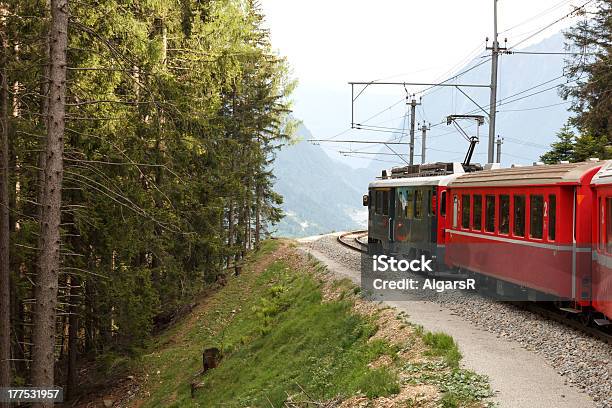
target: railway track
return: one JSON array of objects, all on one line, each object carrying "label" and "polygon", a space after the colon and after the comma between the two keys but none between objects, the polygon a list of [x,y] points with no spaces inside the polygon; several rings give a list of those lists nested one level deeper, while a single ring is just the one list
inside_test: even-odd
[{"label": "railway track", "polygon": [[[508,302],[518,307],[552,320],[587,334],[608,344],[612,345],[612,335],[605,329],[594,326],[588,326],[567,315],[556,309],[552,309],[548,307],[534,303],[518,302]],[[367,244],[362,243],[359,239],[368,234],[366,229],[346,232],[337,237],[337,241],[342,245],[357,252],[367,253]]]},{"label": "railway track", "polygon": [[612,345],[612,334],[603,327],[595,326],[593,322],[593,326],[587,325],[563,313],[561,310],[548,307],[536,303],[516,302],[510,302],[518,307],[539,315],[548,319],[553,320],[566,326],[580,331],[608,344]]},{"label": "railway track", "polygon": [[359,239],[367,234],[367,230],[357,230],[348,232],[342,234],[337,237],[337,241],[342,245],[353,250],[363,253],[367,253],[367,244],[362,243]]}]

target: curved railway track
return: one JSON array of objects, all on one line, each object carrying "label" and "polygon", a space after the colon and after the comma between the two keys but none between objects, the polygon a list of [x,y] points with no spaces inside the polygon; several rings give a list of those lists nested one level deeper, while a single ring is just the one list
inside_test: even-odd
[{"label": "curved railway track", "polygon": [[342,245],[353,250],[363,253],[367,253],[367,244],[362,243],[359,239],[367,234],[367,230],[358,230],[354,231],[350,231],[342,234],[337,237],[337,241]]},{"label": "curved railway track", "polygon": [[[595,326],[588,326],[568,316],[561,311],[556,309],[552,309],[536,303],[514,302],[509,302],[520,308],[524,309],[541,316],[558,322],[564,325],[583,332],[592,336],[608,344],[612,345],[612,335],[606,329]],[[358,240],[367,234],[367,230],[356,230],[347,232],[342,234],[337,237],[337,241],[342,245],[357,252],[363,253],[367,253],[367,245]]]}]

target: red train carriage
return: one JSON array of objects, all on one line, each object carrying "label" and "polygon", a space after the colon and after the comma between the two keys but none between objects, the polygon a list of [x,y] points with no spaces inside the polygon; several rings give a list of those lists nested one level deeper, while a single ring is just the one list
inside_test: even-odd
[{"label": "red train carriage", "polygon": [[[451,215],[446,229],[446,250],[445,261],[449,266],[471,271],[493,278],[500,283],[509,282],[526,289],[530,299],[554,299],[567,302],[569,308],[577,310],[590,307],[592,294],[591,251],[591,222],[594,197],[591,180],[603,163],[594,162],[533,166],[475,172],[464,175],[448,184],[447,213]],[[612,185],[609,191],[612,199]]]},{"label": "red train carriage", "polygon": [[[599,170],[592,180],[592,186],[594,193],[594,198],[592,230],[593,253],[592,272],[592,303],[594,310],[604,316],[594,315],[596,323],[603,324],[608,324],[612,318],[612,163],[608,163]],[[600,318],[606,316],[608,320]]]}]

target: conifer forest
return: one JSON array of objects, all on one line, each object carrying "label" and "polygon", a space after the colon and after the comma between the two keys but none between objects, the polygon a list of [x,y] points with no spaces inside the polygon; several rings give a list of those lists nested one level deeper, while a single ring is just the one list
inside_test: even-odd
[{"label": "conifer forest", "polygon": [[283,199],[273,191],[272,163],[277,149],[289,139],[293,125],[288,97],[294,85],[285,60],[273,52],[258,3],[250,0],[8,0],[0,3],[0,187],[0,385],[63,386],[65,398],[76,392],[79,365],[110,353],[129,354],[143,345],[147,338],[187,308],[194,295],[227,273],[239,273],[243,254],[258,245],[282,215],[279,206]]}]

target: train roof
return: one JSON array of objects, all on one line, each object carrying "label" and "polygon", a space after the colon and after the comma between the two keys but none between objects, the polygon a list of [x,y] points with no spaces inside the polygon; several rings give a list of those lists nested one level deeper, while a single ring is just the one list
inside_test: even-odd
[{"label": "train roof", "polygon": [[436,176],[392,178],[382,179],[369,183],[369,188],[395,187],[410,186],[438,186],[436,185],[444,186],[448,185],[451,181],[462,175],[463,173],[453,174]]},{"label": "train roof", "polygon": [[593,177],[591,184],[597,185],[602,184],[612,184],[612,161],[606,161],[605,163]]},{"label": "train roof", "polygon": [[573,185],[580,184],[584,176],[594,169],[605,163],[593,160],[588,162],[525,166],[491,170],[485,170],[472,173],[468,173],[460,176],[448,184],[452,187],[471,187],[510,186],[543,185],[568,184]]}]

